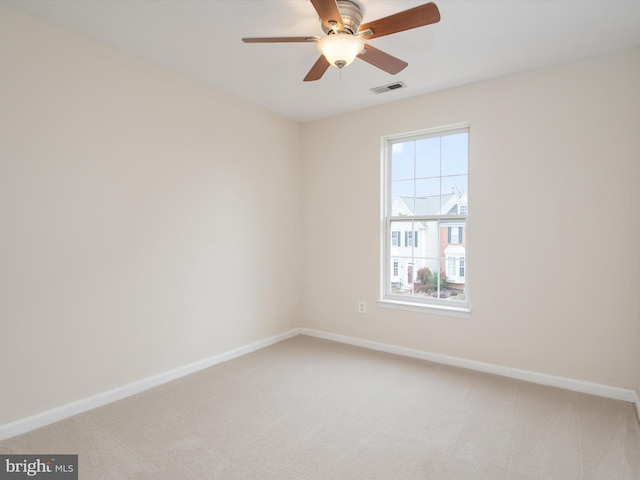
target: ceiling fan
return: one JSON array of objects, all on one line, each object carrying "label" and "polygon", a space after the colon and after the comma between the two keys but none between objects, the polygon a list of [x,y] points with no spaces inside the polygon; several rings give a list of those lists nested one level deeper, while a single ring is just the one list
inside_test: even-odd
[{"label": "ceiling fan", "polygon": [[370,22],[362,24],[362,14],[360,6],[352,0],[310,0],[319,16],[325,36],[321,38],[316,36],[300,37],[259,37],[241,38],[244,43],[316,42],[321,55],[306,76],[303,81],[319,80],[331,65],[342,68],[348,65],[357,57],[391,74],[397,74],[409,64],[363,42],[367,40],[435,23],[440,20],[440,14],[436,5],[432,2]]}]

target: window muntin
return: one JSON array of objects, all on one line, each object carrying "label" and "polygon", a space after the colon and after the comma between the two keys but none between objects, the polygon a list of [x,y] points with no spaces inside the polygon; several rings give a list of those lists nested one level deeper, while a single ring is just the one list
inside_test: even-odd
[{"label": "window muntin", "polygon": [[[443,306],[468,308],[467,279],[465,274],[467,253],[468,179],[468,151],[469,129],[465,127],[385,139],[383,198],[384,235],[383,239],[382,292],[383,299],[405,301],[432,306]],[[395,232],[401,232],[401,241],[397,241]]]}]

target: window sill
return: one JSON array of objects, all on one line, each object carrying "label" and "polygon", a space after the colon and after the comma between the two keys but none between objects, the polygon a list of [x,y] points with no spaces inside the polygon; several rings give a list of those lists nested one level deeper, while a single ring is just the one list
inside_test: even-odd
[{"label": "window sill", "polygon": [[376,301],[380,307],[384,308],[409,311],[444,316],[460,318],[470,318],[471,312],[469,308],[465,307],[454,307],[447,305],[435,305],[387,299],[380,299]]}]

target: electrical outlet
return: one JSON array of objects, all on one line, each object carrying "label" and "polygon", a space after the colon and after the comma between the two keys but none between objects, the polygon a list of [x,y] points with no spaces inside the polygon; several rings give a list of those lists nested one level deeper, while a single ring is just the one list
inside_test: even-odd
[{"label": "electrical outlet", "polygon": [[359,301],[358,304],[358,312],[362,314],[365,314],[366,312],[366,302],[364,301]]}]

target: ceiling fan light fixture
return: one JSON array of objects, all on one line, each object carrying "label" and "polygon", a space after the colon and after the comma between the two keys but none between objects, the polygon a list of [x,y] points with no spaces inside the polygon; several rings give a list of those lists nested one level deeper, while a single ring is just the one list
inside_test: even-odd
[{"label": "ceiling fan light fixture", "polygon": [[356,57],[361,53],[364,48],[364,42],[360,37],[347,33],[337,33],[328,35],[320,40],[317,46],[319,51],[331,65],[342,68],[352,63]]}]

